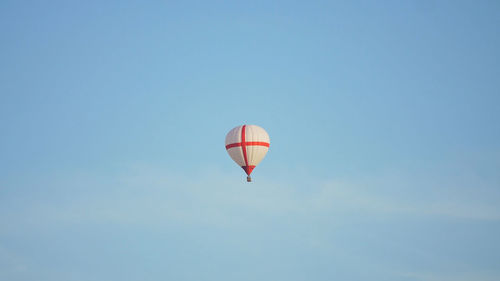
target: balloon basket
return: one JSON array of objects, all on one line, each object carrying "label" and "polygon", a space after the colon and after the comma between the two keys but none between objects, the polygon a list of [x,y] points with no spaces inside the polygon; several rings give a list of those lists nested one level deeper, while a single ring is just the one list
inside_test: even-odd
[{"label": "balloon basket", "polygon": [[252,180],[250,176],[247,176],[247,182],[251,182]]}]

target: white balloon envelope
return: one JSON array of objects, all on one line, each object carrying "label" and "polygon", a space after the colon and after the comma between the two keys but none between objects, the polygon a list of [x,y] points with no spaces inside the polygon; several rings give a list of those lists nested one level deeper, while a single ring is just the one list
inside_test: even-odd
[{"label": "white balloon envelope", "polygon": [[269,148],[270,144],[269,136],[264,129],[256,125],[243,125],[233,128],[226,136],[225,143],[227,152],[236,163],[243,168],[247,175],[247,182],[251,181],[250,175],[255,167],[258,165],[265,156]]}]

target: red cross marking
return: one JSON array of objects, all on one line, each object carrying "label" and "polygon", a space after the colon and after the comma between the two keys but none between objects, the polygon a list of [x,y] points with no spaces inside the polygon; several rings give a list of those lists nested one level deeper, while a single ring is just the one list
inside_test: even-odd
[{"label": "red cross marking", "polygon": [[241,142],[237,143],[233,143],[226,145],[226,149],[229,149],[235,147],[242,147],[243,157],[244,155],[245,166],[241,166],[249,176],[250,174],[255,167],[255,166],[251,165],[251,166],[248,165],[247,152],[246,147],[249,146],[262,146],[269,147],[270,145],[269,143],[265,142],[246,142],[245,136],[246,136],[245,130],[247,125],[243,125],[241,132]]}]

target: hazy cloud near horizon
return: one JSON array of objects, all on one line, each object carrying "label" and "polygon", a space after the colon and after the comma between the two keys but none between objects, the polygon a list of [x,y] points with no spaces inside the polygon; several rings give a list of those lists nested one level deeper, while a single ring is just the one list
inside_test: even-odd
[{"label": "hazy cloud near horizon", "polygon": [[[304,186],[282,178],[257,178],[255,182],[248,184],[240,174],[216,170],[200,174],[196,177],[169,173],[166,168],[144,167],[127,167],[126,172],[105,176],[88,172],[84,173],[66,174],[62,178],[26,179],[20,186],[3,188],[0,223],[4,226],[0,232],[10,242],[1,244],[0,258],[8,277],[24,278],[41,274],[40,281],[62,276],[74,276],[75,272],[63,267],[47,266],[44,256],[49,255],[64,264],[65,257],[77,258],[83,250],[95,260],[89,266],[77,270],[79,280],[101,276],[89,269],[99,263],[110,263],[107,258],[98,253],[133,255],[132,260],[146,258],[150,253],[141,252],[142,247],[150,248],[155,255],[165,255],[169,276],[186,278],[186,268],[175,266],[180,250],[190,252],[187,256],[180,254],[183,265],[194,271],[210,274],[205,267],[217,267],[227,262],[228,257],[219,260],[219,251],[231,251],[230,256],[240,256],[239,266],[252,263],[263,268],[254,272],[253,278],[261,277],[269,269],[277,279],[306,280],[300,273],[304,268],[287,267],[299,256],[310,255],[323,262],[303,266],[314,268],[326,266],[343,274],[352,274],[351,262],[360,259],[371,264],[370,274],[391,280],[433,280],[439,276],[446,280],[456,277],[455,268],[450,268],[452,263],[460,263],[465,276],[492,279],[498,272],[493,265],[496,236],[500,230],[498,205],[486,203],[496,201],[499,195],[491,186],[476,186],[475,191],[482,196],[470,197],[468,186],[433,186],[417,180],[386,175],[371,179],[312,181],[310,186]],[[19,196],[11,188],[31,188],[36,193],[50,191],[51,197]],[[491,265],[473,262],[486,254],[479,250],[488,246],[493,259]],[[476,226],[491,228],[492,232],[476,242]],[[477,244],[466,253],[456,255],[462,243]],[[265,259],[278,258],[282,260],[279,267],[267,265]],[[252,255],[270,255],[259,262],[251,261]],[[34,248],[28,247],[33,243],[45,245]],[[202,261],[193,256],[201,255],[207,259]],[[238,270],[234,268],[233,277],[239,277]],[[175,252],[167,251],[170,247],[177,248]],[[400,258],[411,263],[400,263]]]},{"label": "hazy cloud near horizon", "polygon": [[[495,188],[494,183],[483,183],[483,186],[473,186],[465,182],[426,182],[411,175],[391,174],[383,174],[378,177],[359,179],[335,179],[318,181],[311,178],[310,185],[304,186],[304,180],[299,183],[294,183],[293,178],[258,178],[256,183],[242,183],[241,175],[224,173],[220,170],[202,173],[195,177],[191,175],[174,174],[163,168],[134,166],[124,169],[124,173],[105,176],[91,173],[76,173],[57,178],[32,179],[24,182],[18,187],[5,186],[3,200],[7,215],[10,208],[22,212],[28,220],[35,222],[32,217],[47,215],[40,221],[55,220],[59,223],[68,222],[98,222],[142,224],[160,224],[171,221],[182,223],[197,223],[201,222],[218,224],[231,219],[236,210],[252,213],[266,214],[270,216],[292,216],[305,219],[323,214],[357,214],[365,216],[399,217],[403,216],[418,217],[450,218],[493,221],[500,221],[500,207],[496,203],[500,198],[500,192]],[[19,198],[8,196],[17,188],[27,188],[33,191],[33,195]],[[46,201],[38,201],[36,194],[48,192],[52,195]],[[25,200],[26,204],[21,204]]]}]

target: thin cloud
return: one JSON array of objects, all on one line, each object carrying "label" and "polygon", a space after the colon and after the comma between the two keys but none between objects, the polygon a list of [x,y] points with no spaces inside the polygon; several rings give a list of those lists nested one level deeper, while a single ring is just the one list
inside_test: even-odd
[{"label": "thin cloud", "polygon": [[456,195],[464,189],[443,188],[440,197],[431,194],[414,197],[412,189],[401,195],[400,188],[427,190],[418,186],[399,186],[397,182],[385,182],[380,179],[369,181],[330,181],[311,186],[301,186],[273,179],[261,179],[259,183],[250,184],[237,182],[234,176],[217,171],[194,178],[170,174],[160,169],[139,168],[122,175],[112,175],[113,179],[102,180],[101,177],[89,175],[70,177],[71,181],[57,180],[57,186],[49,187],[55,201],[41,202],[23,207],[19,206],[17,212],[9,216],[3,215],[4,225],[8,225],[6,220],[13,219],[26,224],[52,223],[109,223],[156,226],[167,224],[210,224],[222,227],[237,224],[244,226],[251,224],[251,220],[239,221],[235,217],[251,217],[256,214],[267,215],[271,217],[286,216],[305,221],[325,215],[361,215],[365,217],[374,216],[392,218],[411,216],[442,217],[485,220],[500,220],[500,211],[498,206],[484,203],[479,199],[471,200],[467,197]]}]

